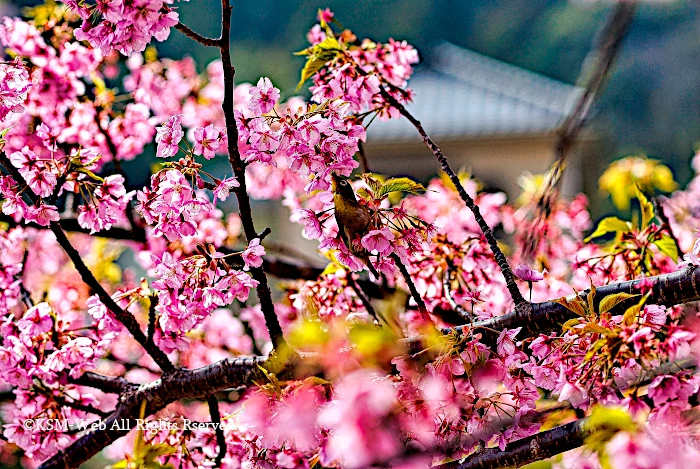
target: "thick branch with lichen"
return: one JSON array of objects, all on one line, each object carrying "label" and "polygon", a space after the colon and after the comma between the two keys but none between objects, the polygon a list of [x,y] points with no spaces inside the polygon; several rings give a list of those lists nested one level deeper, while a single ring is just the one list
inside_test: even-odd
[{"label": "thick branch with lichen", "polygon": [[[138,417],[140,404],[145,398],[148,403],[145,415],[150,415],[172,402],[182,399],[205,399],[220,390],[241,386],[251,386],[256,381],[264,381],[265,377],[258,365],[282,376],[290,376],[297,362],[274,357],[258,357],[227,359],[195,370],[179,369],[152,383],[139,386],[129,385],[120,378],[110,378],[88,373],[77,379],[75,383],[121,392],[121,402],[113,414],[104,421],[110,424],[119,419],[132,419]],[[519,339],[558,328],[561,323],[574,315],[556,302],[534,303],[532,315],[519,315],[514,313],[474,324],[485,328],[483,342],[495,344],[497,333],[504,328],[524,327]],[[647,302],[672,306],[700,300],[700,267],[691,267],[681,271],[649,278],[656,283]],[[42,465],[40,469],[76,467],[86,461],[104,447],[127,432],[116,430],[89,432],[63,452]],[[509,454],[521,455],[527,450],[522,446],[529,441],[543,442],[555,434],[544,432],[513,443],[506,448],[506,455],[500,456],[497,450],[491,449],[485,450],[467,460],[480,465],[446,466],[463,469],[472,468],[501,467],[496,465],[483,465],[488,461],[509,461]],[[638,280],[597,287],[596,303],[606,296],[621,292],[635,293]],[[540,459],[549,457],[540,452]],[[450,332],[462,328],[444,330]]]}]

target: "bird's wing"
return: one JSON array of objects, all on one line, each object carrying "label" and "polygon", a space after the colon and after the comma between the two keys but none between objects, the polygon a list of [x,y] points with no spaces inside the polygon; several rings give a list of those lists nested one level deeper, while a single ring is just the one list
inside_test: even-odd
[{"label": "bird's wing", "polygon": [[336,220],[338,227],[338,231],[341,238],[350,251],[352,250],[352,247],[349,240],[348,236],[346,232],[345,227],[340,218],[342,218],[336,215]]}]

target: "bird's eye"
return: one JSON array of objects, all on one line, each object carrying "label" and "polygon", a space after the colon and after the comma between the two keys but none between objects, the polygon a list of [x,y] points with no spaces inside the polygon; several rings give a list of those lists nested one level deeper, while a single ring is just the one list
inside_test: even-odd
[{"label": "bird's eye", "polygon": [[343,180],[341,180],[340,184],[344,186],[347,186],[348,185],[347,181]]}]

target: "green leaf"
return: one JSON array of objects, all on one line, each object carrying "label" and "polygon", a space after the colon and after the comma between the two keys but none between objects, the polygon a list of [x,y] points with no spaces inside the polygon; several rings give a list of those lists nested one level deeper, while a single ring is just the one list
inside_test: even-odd
[{"label": "green leaf", "polygon": [[583,240],[588,243],[591,239],[599,237],[612,232],[618,233],[631,231],[633,227],[631,223],[620,219],[616,217],[607,217],[602,219],[593,233]]},{"label": "green leaf", "polygon": [[667,255],[677,262],[679,257],[676,245],[674,241],[671,237],[664,233],[661,238],[653,242],[658,248],[661,252]]},{"label": "green leaf", "polygon": [[590,333],[596,333],[601,334],[606,336],[610,334],[611,330],[599,325],[599,324],[593,322],[589,322],[585,326],[584,325],[583,332]]},{"label": "green leaf", "polygon": [[639,201],[640,206],[642,214],[642,222],[640,230],[644,230],[650,223],[654,217],[654,206],[648,199],[642,191],[639,186],[635,184],[636,195]]},{"label": "green leaf", "polygon": [[370,200],[374,198],[372,193],[368,190],[366,188],[362,187],[356,191],[356,194],[362,198],[366,200]]},{"label": "green leaf", "polygon": [[335,50],[340,51],[341,47],[340,43],[332,36],[328,36],[322,42],[314,45],[301,51],[293,53],[294,55],[307,56],[317,55],[324,51],[328,51]]},{"label": "green leaf", "polygon": [[603,429],[619,431],[635,431],[636,426],[630,414],[622,408],[612,407],[607,407],[600,405],[594,407],[590,417],[585,421],[584,426],[587,430],[595,432],[595,431]]},{"label": "green leaf", "polygon": [[303,383],[313,386],[319,385],[323,386],[331,384],[331,382],[319,377],[313,376],[312,377],[306,378]]},{"label": "green leaf", "polygon": [[626,310],[623,316],[623,324],[627,326],[632,325],[636,321],[639,314],[646,301],[650,297],[651,291],[642,297],[638,304],[632,306]]},{"label": "green leaf", "polygon": [[602,348],[607,344],[607,339],[597,339],[592,345],[587,352],[584,358],[584,362],[589,362],[598,352]]},{"label": "green leaf", "polygon": [[297,91],[301,88],[305,81],[311,77],[317,72],[339,55],[340,51],[338,50],[324,50],[310,56],[301,72],[301,78],[297,86]]},{"label": "green leaf", "polygon": [[567,320],[563,325],[561,330],[566,331],[575,327],[581,324],[580,319],[578,318],[573,318],[569,320]]},{"label": "green leaf", "polygon": [[623,301],[627,299],[635,297],[641,295],[637,294],[631,294],[623,292],[620,293],[609,295],[602,299],[599,306],[599,311],[604,312],[609,311]]},{"label": "green leaf", "polygon": [[386,181],[376,195],[380,197],[392,192],[407,192],[413,194],[418,194],[427,190],[423,185],[405,177],[393,178]]},{"label": "green leaf", "polygon": [[623,316],[623,325],[629,326],[633,324],[636,320],[641,310],[641,306],[637,304],[630,307],[626,310]]}]

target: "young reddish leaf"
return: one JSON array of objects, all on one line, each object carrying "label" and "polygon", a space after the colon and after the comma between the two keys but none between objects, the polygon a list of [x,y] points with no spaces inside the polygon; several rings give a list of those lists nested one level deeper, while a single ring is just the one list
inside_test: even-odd
[{"label": "young reddish leaf", "polygon": [[638,198],[642,215],[642,219],[641,223],[640,230],[643,230],[649,226],[654,217],[654,206],[648,199],[642,191],[638,185],[635,185],[636,193],[637,198]]},{"label": "young reddish leaf", "polygon": [[664,233],[661,238],[652,243],[658,247],[659,251],[667,255],[672,258],[674,262],[678,262],[679,257],[676,245],[672,238]]}]

